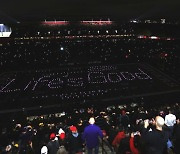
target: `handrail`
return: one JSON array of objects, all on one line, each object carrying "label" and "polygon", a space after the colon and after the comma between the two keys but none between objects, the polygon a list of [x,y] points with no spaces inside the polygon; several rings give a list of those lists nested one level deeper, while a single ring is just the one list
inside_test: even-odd
[{"label": "handrail", "polygon": [[101,140],[102,154],[106,153],[104,154],[108,154],[108,153],[104,147],[105,143],[106,145],[110,150],[112,154],[113,152],[114,154],[114,150],[107,140],[108,139],[104,138]]}]

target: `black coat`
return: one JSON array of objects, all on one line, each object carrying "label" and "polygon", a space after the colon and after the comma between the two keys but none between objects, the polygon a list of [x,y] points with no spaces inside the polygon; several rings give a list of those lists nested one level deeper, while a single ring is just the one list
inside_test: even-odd
[{"label": "black coat", "polygon": [[143,129],[142,136],[143,141],[145,148],[145,150],[144,148],[146,154],[162,154],[166,153],[167,148],[168,134],[164,131],[160,131],[156,129],[155,129],[151,131],[146,130],[148,129]]},{"label": "black coat", "polygon": [[69,134],[68,139],[68,148],[70,152],[74,151],[78,151],[82,149],[82,139],[80,134],[79,133],[77,137],[76,137],[71,134]]},{"label": "black coat", "polygon": [[48,150],[48,154],[56,154],[60,146],[58,141],[56,140],[52,140],[48,142],[47,146]]}]

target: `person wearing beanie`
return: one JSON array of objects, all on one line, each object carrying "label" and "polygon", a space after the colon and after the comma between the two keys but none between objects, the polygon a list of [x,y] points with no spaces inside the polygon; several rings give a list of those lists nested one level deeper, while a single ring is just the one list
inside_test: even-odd
[{"label": "person wearing beanie", "polygon": [[58,132],[59,136],[60,141],[61,140],[64,140],[66,136],[66,135],[63,129],[61,127]]},{"label": "person wearing beanie", "polygon": [[74,126],[70,126],[70,133],[67,140],[68,140],[68,146],[69,150],[68,148],[70,154],[74,154],[82,152],[82,146],[83,148],[82,144],[83,145],[81,136],[78,132],[77,128]]},{"label": "person wearing beanie", "polygon": [[56,154],[60,146],[58,141],[56,137],[56,134],[55,133],[51,133],[50,136],[50,140],[47,145],[48,150],[48,154]]}]

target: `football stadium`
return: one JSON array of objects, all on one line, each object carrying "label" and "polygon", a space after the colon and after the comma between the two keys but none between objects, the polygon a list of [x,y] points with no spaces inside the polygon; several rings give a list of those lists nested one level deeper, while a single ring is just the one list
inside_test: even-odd
[{"label": "football stadium", "polygon": [[2,6],[0,13],[0,127],[0,153],[5,154],[102,154],[180,154],[180,148],[180,77],[180,20],[177,16],[179,8],[177,0],[173,5],[166,1],[159,0],[155,3],[149,1],[145,2],[140,0],[136,2],[115,1],[111,3],[107,1],[89,2],[85,3],[81,0],[72,2],[55,0],[51,3],[41,0],[29,2],[7,0],[7,2],[2,2]]}]

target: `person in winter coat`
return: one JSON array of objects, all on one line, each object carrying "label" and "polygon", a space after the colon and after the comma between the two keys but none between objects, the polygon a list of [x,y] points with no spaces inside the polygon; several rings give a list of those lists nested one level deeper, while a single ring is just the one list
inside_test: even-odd
[{"label": "person in winter coat", "polygon": [[76,127],[74,126],[70,126],[70,133],[67,140],[68,142],[68,149],[70,154],[74,154],[82,152],[82,146],[83,144],[81,136],[78,132]]},{"label": "person in winter coat", "polygon": [[56,154],[60,146],[56,136],[55,133],[51,133],[50,136],[50,140],[47,145],[48,150],[48,154]]},{"label": "person in winter coat", "polygon": [[99,126],[95,125],[95,120],[92,116],[89,120],[89,124],[91,125],[86,126],[84,130],[83,135],[82,137],[86,144],[88,150],[88,154],[92,154],[93,152],[94,150],[95,152],[95,154],[98,154],[99,146],[99,137],[102,138],[103,138],[103,134]]}]

